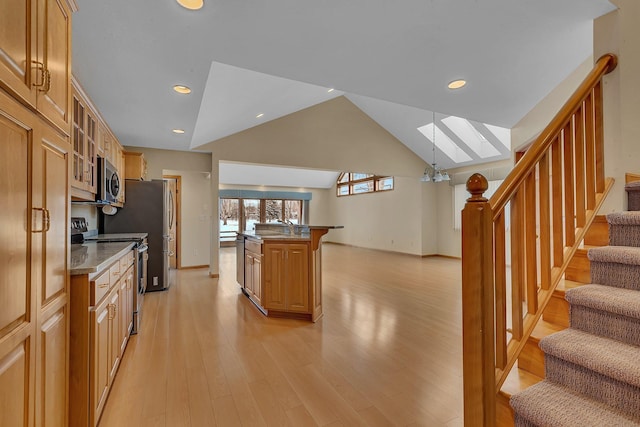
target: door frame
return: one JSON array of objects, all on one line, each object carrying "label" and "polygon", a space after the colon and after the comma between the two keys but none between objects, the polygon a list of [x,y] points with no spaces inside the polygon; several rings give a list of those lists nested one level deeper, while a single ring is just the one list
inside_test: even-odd
[{"label": "door frame", "polygon": [[165,175],[163,174],[162,178],[167,180],[172,179],[176,179],[176,198],[175,196],[176,204],[176,269],[181,269],[181,238],[180,240],[181,232],[181,175]]}]

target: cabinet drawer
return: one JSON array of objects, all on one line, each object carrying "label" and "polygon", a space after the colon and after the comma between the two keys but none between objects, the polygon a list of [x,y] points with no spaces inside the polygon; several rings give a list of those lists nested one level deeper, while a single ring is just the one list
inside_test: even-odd
[{"label": "cabinet drawer", "polygon": [[124,273],[128,268],[129,266],[133,265],[133,252],[129,252],[124,256],[120,259],[120,272]]},{"label": "cabinet drawer", "polygon": [[258,242],[251,240],[247,239],[245,242],[245,250],[248,251],[258,254],[262,254],[262,244]]},{"label": "cabinet drawer", "polygon": [[111,283],[114,284],[120,278],[121,274],[120,261],[116,261],[110,268],[109,271]]},{"label": "cabinet drawer", "polygon": [[108,293],[110,286],[110,272],[105,271],[102,275],[90,282],[90,305],[93,306],[100,302],[101,299]]}]

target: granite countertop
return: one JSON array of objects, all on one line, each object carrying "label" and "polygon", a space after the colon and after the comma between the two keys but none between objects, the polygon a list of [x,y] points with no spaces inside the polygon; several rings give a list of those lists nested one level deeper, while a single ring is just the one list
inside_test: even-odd
[{"label": "granite countertop", "polygon": [[86,242],[82,244],[71,244],[71,256],[70,275],[76,275],[89,274],[99,272],[110,266],[113,262],[132,250],[135,242]]},{"label": "granite countertop", "polygon": [[237,234],[243,235],[249,238],[261,240],[285,240],[306,241],[310,241],[310,233],[294,234],[283,233],[268,231],[263,231],[259,232],[251,231],[245,231]]},{"label": "granite countertop", "polygon": [[99,234],[90,236],[85,238],[85,240],[96,240],[117,239],[122,239],[120,240],[129,239],[143,239],[148,237],[148,233],[111,233],[109,234]]}]

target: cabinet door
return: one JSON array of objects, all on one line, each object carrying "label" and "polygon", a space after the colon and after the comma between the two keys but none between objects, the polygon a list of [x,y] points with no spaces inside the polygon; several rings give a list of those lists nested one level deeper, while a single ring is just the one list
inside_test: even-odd
[{"label": "cabinet door", "polygon": [[289,244],[287,250],[285,257],[285,281],[286,307],[287,311],[304,312],[309,312],[309,283],[308,246],[305,244]]},{"label": "cabinet door", "polygon": [[0,411],[3,425],[27,426],[32,424],[35,398],[36,332],[36,289],[30,269],[32,261],[31,252],[31,238],[34,233],[44,232],[46,217],[41,206],[31,206],[31,190],[30,175],[33,168],[31,153],[38,125],[35,116],[0,90],[0,205],[2,209],[0,224],[0,238],[4,254],[0,259],[1,282],[0,289]]},{"label": "cabinet door", "polygon": [[94,425],[99,417],[105,402],[108,394],[111,368],[109,346],[110,348],[110,322],[111,312],[110,297],[107,297],[91,314],[91,322],[93,327],[92,336],[92,351],[90,369],[92,386],[91,401],[92,425]]},{"label": "cabinet door", "polygon": [[266,309],[285,310],[286,306],[286,272],[285,267],[286,245],[282,244],[270,244],[265,247],[265,267],[264,271],[265,275],[264,280],[264,305]]},{"label": "cabinet door", "polygon": [[70,82],[71,76],[71,15],[66,0],[38,0],[38,63],[43,65],[46,71],[44,75],[44,87],[38,88],[37,107],[41,113],[68,134],[70,121],[69,113],[71,94]]},{"label": "cabinet door", "polygon": [[0,55],[0,85],[33,106],[66,134],[68,134],[70,121],[69,112],[70,105],[71,45],[71,14],[66,0],[14,0],[3,6],[0,17]]},{"label": "cabinet door", "polygon": [[262,260],[260,255],[254,255],[253,259],[252,276],[253,288],[253,292],[254,300],[260,305],[262,305]]},{"label": "cabinet door", "polygon": [[86,113],[87,111],[85,122],[85,138],[86,142],[85,157],[85,183],[84,188],[95,195],[97,188],[97,144],[98,132],[97,115],[91,110],[87,108]]},{"label": "cabinet door", "polygon": [[119,339],[119,343],[118,350],[121,357],[124,352],[128,338],[128,318],[127,314],[128,308],[128,287],[128,280],[129,280],[127,275],[123,275],[123,276],[120,282],[120,311],[118,329]]},{"label": "cabinet door", "polygon": [[0,16],[0,28],[4,29],[0,33],[0,84],[14,94],[25,100],[35,108],[36,102],[36,92],[32,86],[43,75],[35,70],[39,66],[33,62],[37,60],[36,50],[36,40],[33,36],[36,32],[36,0],[16,0],[9,2],[4,2]]},{"label": "cabinet door", "polygon": [[67,304],[68,286],[67,266],[69,213],[69,181],[69,146],[68,141],[50,126],[44,126],[36,133],[37,143],[33,153],[34,159],[32,198],[34,207],[41,207],[45,210],[47,222],[43,233],[35,233],[32,237],[33,266],[31,275],[37,286],[39,336],[37,343],[37,351],[38,363],[36,373],[38,380],[36,388],[36,426],[67,426],[68,362],[68,330],[69,326]]},{"label": "cabinet door", "polygon": [[45,427],[63,427],[68,425],[67,410],[68,405],[67,396],[68,373],[67,340],[69,324],[67,306],[63,305],[60,309],[53,313],[43,324],[40,332],[39,361],[42,371],[37,373],[43,386],[37,393],[36,425]]},{"label": "cabinet door", "polygon": [[122,313],[121,315],[120,281],[115,286],[109,301],[109,303],[111,314],[109,321],[109,336],[110,340],[109,347],[109,365],[110,369],[109,384],[111,384],[115,377],[120,360],[121,331],[120,324]]},{"label": "cabinet door", "polygon": [[134,278],[133,267],[129,267],[127,271],[123,276],[121,286],[121,314],[120,318],[121,332],[121,344],[120,348],[121,356],[123,354],[128,341],[129,335],[133,325],[133,286]]},{"label": "cabinet door", "polygon": [[74,94],[73,99],[72,140],[73,153],[72,166],[71,185],[82,190],[86,188],[85,178],[86,164],[86,138],[85,131],[86,107],[77,94]]},{"label": "cabinet door", "polygon": [[250,296],[253,292],[253,257],[250,252],[245,252],[245,290]]}]

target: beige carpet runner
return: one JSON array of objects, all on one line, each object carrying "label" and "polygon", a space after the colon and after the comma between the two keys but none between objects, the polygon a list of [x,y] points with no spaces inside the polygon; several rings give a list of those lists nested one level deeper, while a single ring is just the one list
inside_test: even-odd
[{"label": "beige carpet runner", "polygon": [[592,283],[566,291],[566,298],[570,305],[570,328],[544,338],[539,343],[545,354],[545,380],[511,397],[511,405],[514,410],[516,427],[571,426],[640,426],[640,211],[608,214],[610,246],[588,250]]}]

